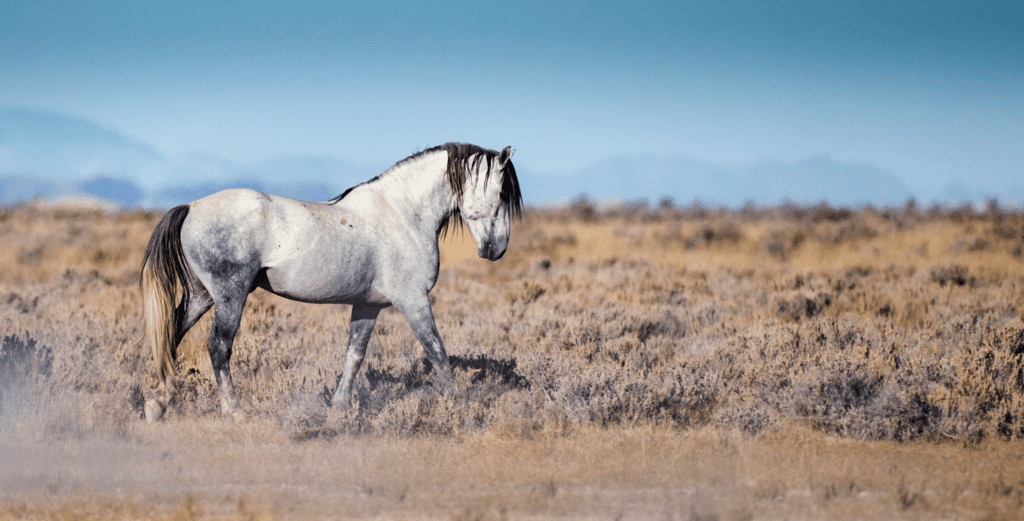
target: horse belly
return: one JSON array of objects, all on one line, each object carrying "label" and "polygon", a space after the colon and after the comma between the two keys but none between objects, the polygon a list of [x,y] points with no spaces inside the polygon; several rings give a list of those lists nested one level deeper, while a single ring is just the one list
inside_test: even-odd
[{"label": "horse belly", "polygon": [[266,289],[276,294],[299,301],[318,303],[373,303],[383,305],[389,302],[374,289],[377,269],[375,239],[364,230],[361,222],[352,223],[353,217],[340,213],[336,209],[314,204],[281,199],[270,219],[268,238],[260,260],[266,276]]},{"label": "horse belly", "polygon": [[359,273],[354,270],[333,271],[320,265],[296,269],[267,268],[266,273],[266,289],[278,295],[294,300],[313,303],[365,304],[389,305],[390,301],[373,288],[373,276],[368,273]]}]

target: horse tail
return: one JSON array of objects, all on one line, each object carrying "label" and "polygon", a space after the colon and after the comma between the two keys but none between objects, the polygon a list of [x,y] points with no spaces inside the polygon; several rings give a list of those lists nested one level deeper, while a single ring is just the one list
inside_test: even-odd
[{"label": "horse tail", "polygon": [[[180,233],[183,223],[189,212],[189,206],[182,205],[169,210],[157,225],[151,237],[144,255],[140,280],[143,301],[145,326],[144,339],[152,350],[154,364],[159,382],[158,393],[162,395],[155,401],[147,402],[146,419],[152,421],[161,417],[175,389],[175,376],[174,365],[180,332],[191,292],[190,281],[192,274],[182,248]],[[181,295],[180,305],[175,303],[180,288]]]}]

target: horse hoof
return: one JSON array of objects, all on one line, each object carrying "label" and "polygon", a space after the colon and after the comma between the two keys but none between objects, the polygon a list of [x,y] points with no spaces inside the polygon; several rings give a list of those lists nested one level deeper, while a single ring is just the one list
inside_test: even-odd
[{"label": "horse hoof", "polygon": [[146,401],[144,408],[144,416],[147,423],[152,424],[161,419],[166,409],[155,399],[151,399]]},{"label": "horse hoof", "polygon": [[234,421],[239,423],[244,422],[247,418],[246,414],[240,409],[238,409],[231,411],[225,411],[224,416],[231,418]]}]

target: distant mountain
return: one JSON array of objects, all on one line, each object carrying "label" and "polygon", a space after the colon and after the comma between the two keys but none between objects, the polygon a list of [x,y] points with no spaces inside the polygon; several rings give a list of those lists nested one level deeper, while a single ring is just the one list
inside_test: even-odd
[{"label": "distant mountain", "polygon": [[196,185],[185,185],[167,188],[160,191],[154,196],[153,201],[157,207],[170,207],[190,202],[223,190],[234,188],[245,188],[280,196],[307,201],[326,201],[339,194],[327,183],[295,183],[269,186],[257,181],[247,180],[238,180],[233,182],[217,183],[204,183]]},{"label": "distant mountain", "polygon": [[153,194],[179,191],[188,187],[219,186],[249,187],[254,186],[271,187],[279,193],[292,185],[311,187],[322,187],[328,192],[335,192],[367,180],[383,171],[342,161],[332,156],[278,156],[263,160],[245,163],[232,162],[216,155],[192,153],[174,157],[163,163],[148,176],[152,179],[143,187]]},{"label": "distant mountain", "polygon": [[327,201],[341,192],[330,184],[319,182],[302,182],[274,185],[252,180],[240,180],[218,183],[185,184],[162,189],[152,194],[148,194],[131,180],[100,176],[81,181],[51,181],[32,176],[2,176],[0,180],[0,205],[12,205],[30,202],[38,198],[55,199],[85,195],[126,207],[138,207],[143,205],[167,208],[192,201],[223,190],[234,188],[245,188],[290,198],[308,201]]},{"label": "distant mountain", "polygon": [[113,202],[123,206],[139,206],[142,202],[145,195],[143,191],[131,181],[123,179],[102,176],[98,176],[76,184],[77,188],[82,192],[102,200]]},{"label": "distant mountain", "polygon": [[72,179],[98,175],[122,177],[130,176],[163,159],[162,155],[148,145],[87,119],[54,112],[18,107],[0,107],[0,175],[35,175],[51,179]]},{"label": "distant mountain", "polygon": [[88,195],[125,206],[171,206],[194,200],[226,188],[246,187],[293,198],[308,200],[328,200],[345,188],[368,180],[383,169],[351,164],[330,156],[282,156],[246,163],[238,163],[214,154],[190,153],[166,157],[149,145],[88,119],[55,112],[21,107],[0,107],[0,204],[14,204],[42,197],[51,199],[76,195]]},{"label": "distant mountain", "polygon": [[99,176],[80,181],[44,179],[34,175],[10,175],[0,177],[0,204],[10,205],[30,202],[38,198],[53,200],[73,196],[85,195],[126,207],[136,207],[141,205],[144,195],[143,191],[132,182],[128,180],[104,176]]},{"label": "distant mountain", "polygon": [[[145,143],[89,119],[48,111],[17,107],[0,107],[0,204],[24,203],[37,197],[56,198],[84,194],[126,206],[167,207],[191,201],[225,188],[246,187],[284,196],[313,201],[330,199],[346,188],[365,181],[385,170],[389,165],[356,165],[331,156],[292,155],[245,162],[232,161],[216,154],[188,153],[167,157]],[[623,156],[606,159],[567,175],[541,175],[519,165],[524,195],[529,204],[567,202],[584,193],[597,200],[635,200],[645,198],[653,204],[667,196],[682,204],[696,200],[709,205],[739,206],[749,201],[764,205],[782,202],[808,203],[902,205],[913,193],[896,174],[870,164],[840,162],[824,154],[793,162],[767,161],[744,165],[723,165],[684,156]],[[956,183],[946,186],[940,197],[946,202],[982,202],[993,194],[1002,202],[1024,202],[1024,188],[1019,183],[999,191]]]},{"label": "distant mountain", "polygon": [[824,200],[837,205],[878,204],[902,204],[913,194],[896,175],[869,164],[840,163],[823,154],[792,163],[766,161],[744,166],[725,166],[686,157],[627,156],[606,160],[580,170],[569,176],[546,176],[531,183],[540,193],[534,192],[530,196],[539,202],[568,200],[583,192],[598,200],[634,200],[642,198],[654,202],[668,196],[678,202],[700,201],[705,204],[739,206],[749,201],[761,204],[773,204],[788,200],[799,203],[815,203]]},{"label": "distant mountain", "polygon": [[66,195],[66,191],[53,182],[41,179],[34,176],[18,175],[0,176],[0,204],[13,204],[29,202],[37,198],[43,198],[52,199]]}]

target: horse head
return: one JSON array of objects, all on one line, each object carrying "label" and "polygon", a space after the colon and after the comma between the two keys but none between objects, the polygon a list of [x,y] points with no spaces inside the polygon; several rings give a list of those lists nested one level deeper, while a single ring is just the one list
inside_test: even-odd
[{"label": "horse head", "polygon": [[462,195],[459,211],[478,247],[477,252],[480,257],[494,261],[500,259],[507,249],[510,232],[510,217],[520,215],[522,200],[518,182],[511,160],[514,150],[506,146],[500,153],[485,160],[472,162],[474,167],[467,177],[465,189]]}]

